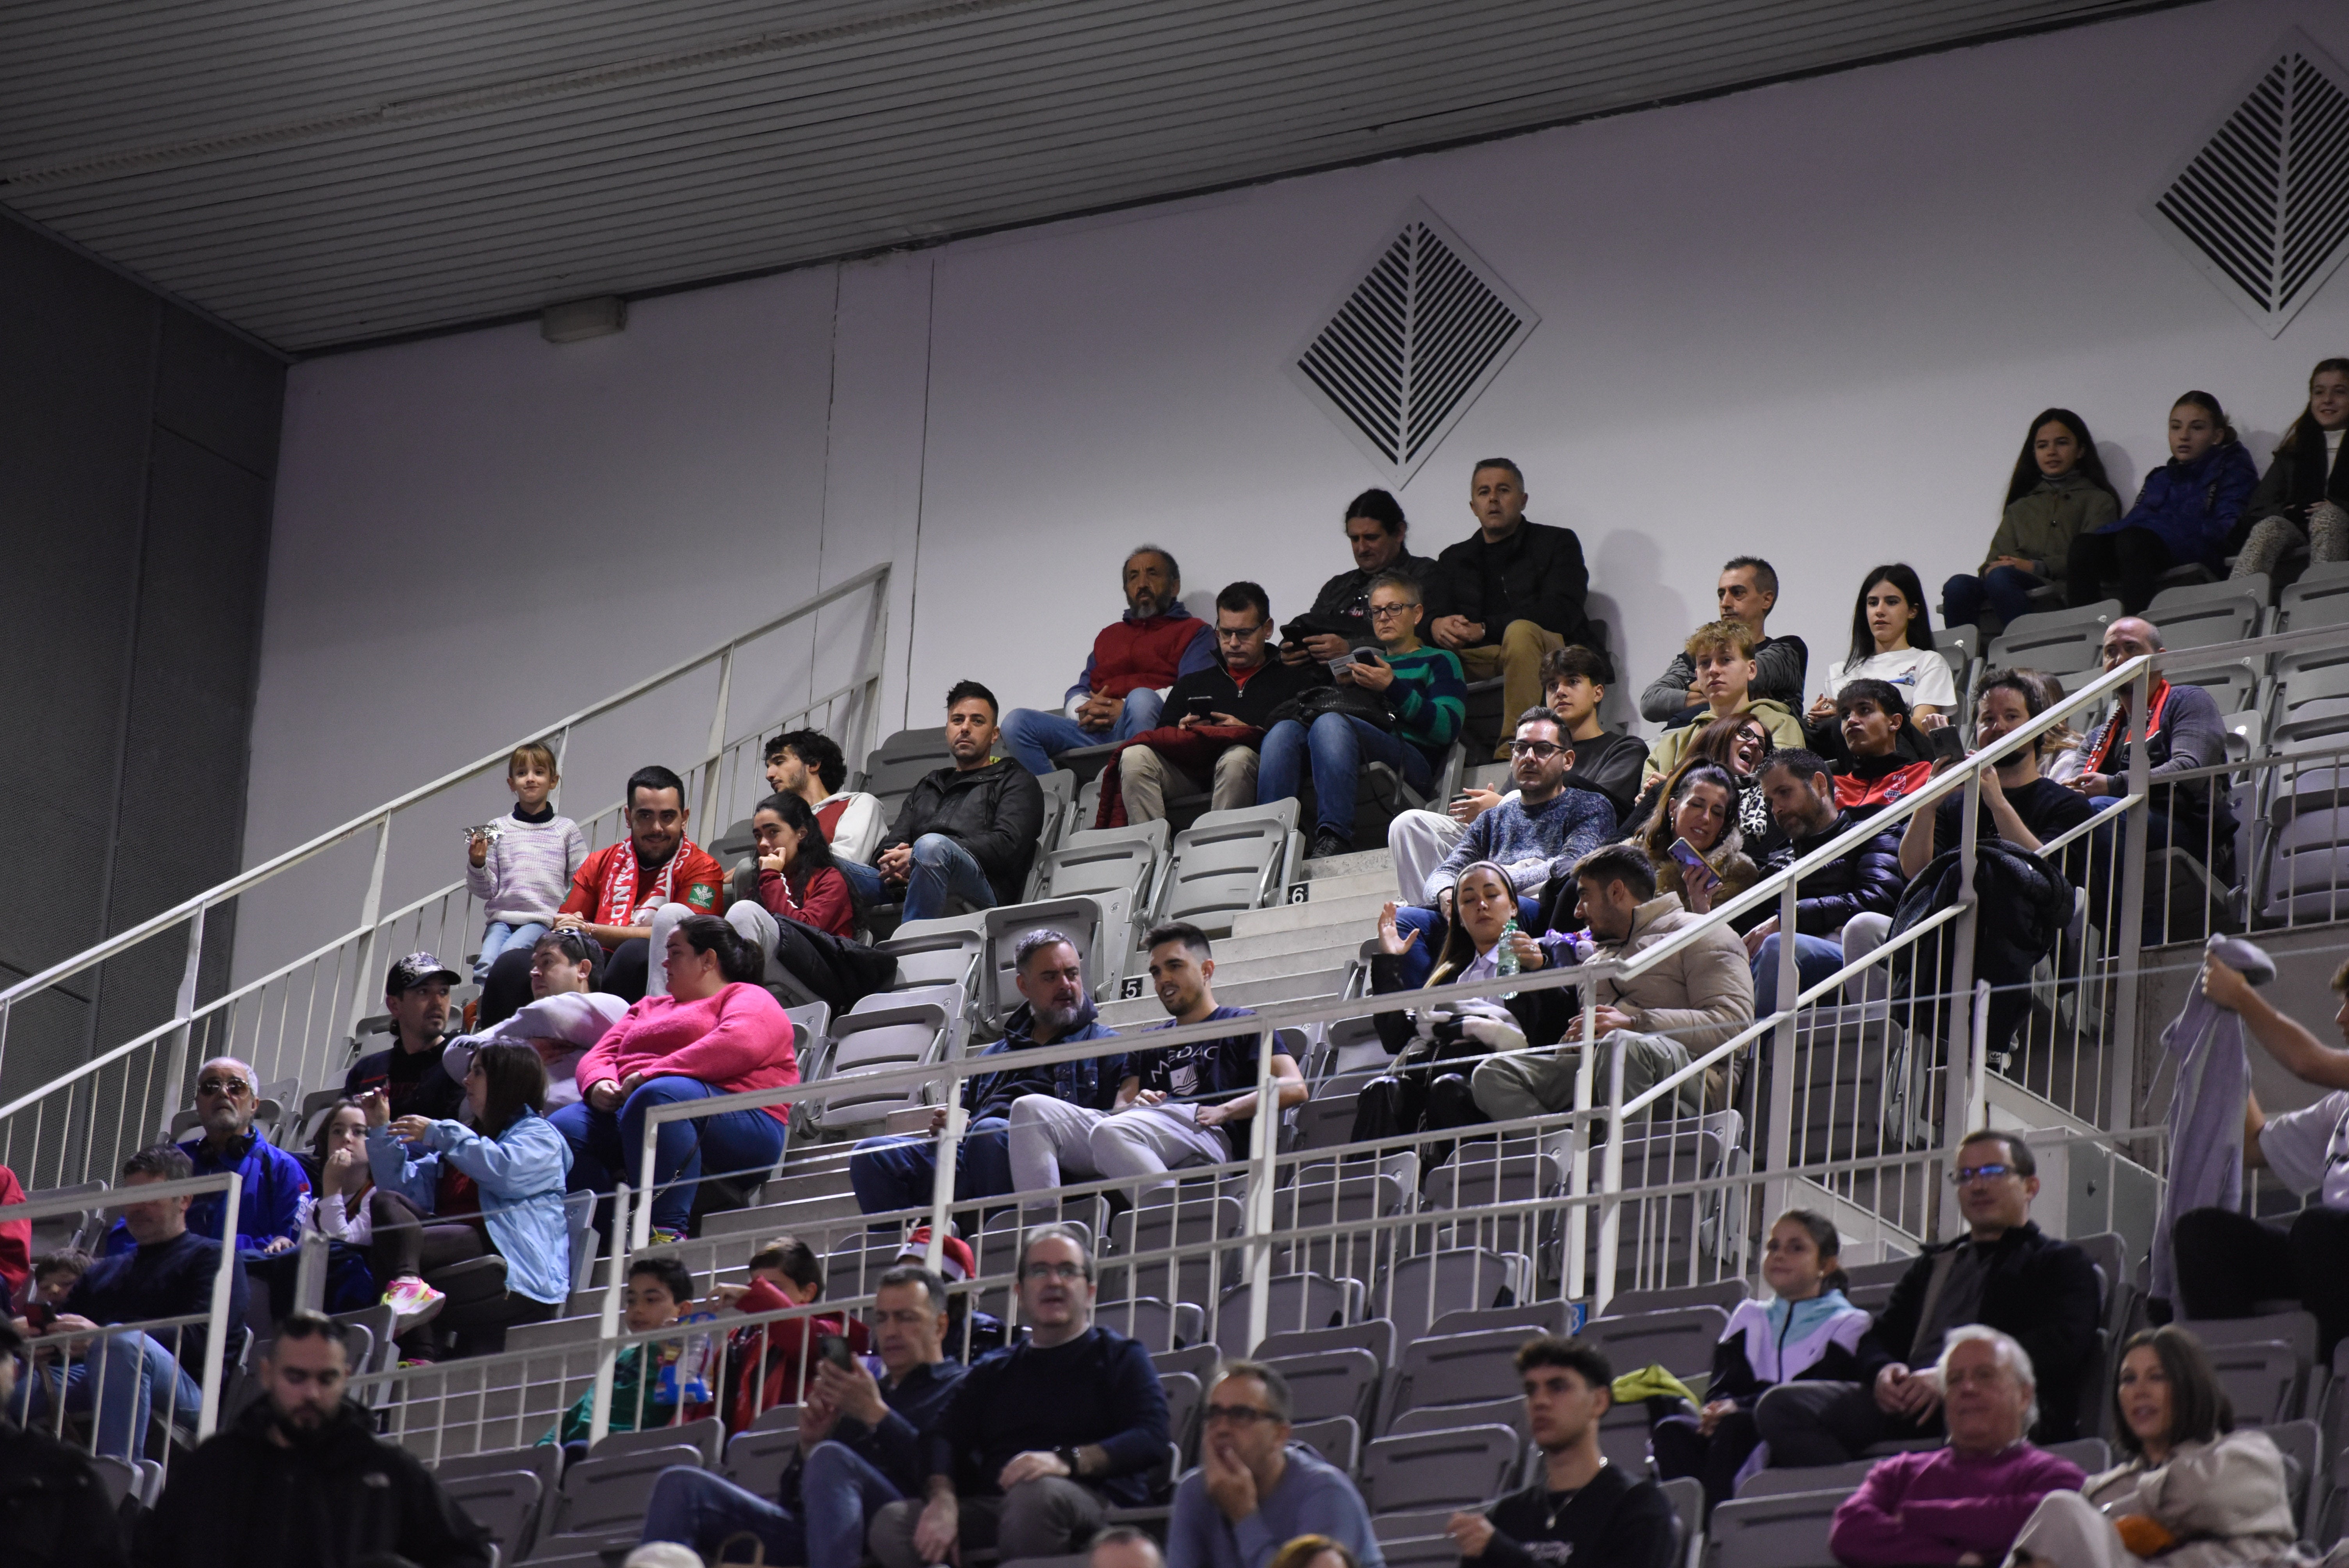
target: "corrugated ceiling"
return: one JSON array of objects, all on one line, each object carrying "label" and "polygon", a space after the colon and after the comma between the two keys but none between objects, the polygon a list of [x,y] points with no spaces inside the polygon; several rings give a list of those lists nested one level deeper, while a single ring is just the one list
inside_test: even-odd
[{"label": "corrugated ceiling", "polygon": [[650,290],[1317,168],[2024,29],[2145,10],[2148,0],[812,0],[761,5],[745,0],[14,0],[0,19],[0,201],[283,349],[297,351],[525,313],[559,299]]}]

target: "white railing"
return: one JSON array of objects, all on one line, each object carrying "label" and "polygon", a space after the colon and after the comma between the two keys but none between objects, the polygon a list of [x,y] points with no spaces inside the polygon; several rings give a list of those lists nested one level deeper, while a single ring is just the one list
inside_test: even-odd
[{"label": "white railing", "polygon": [[[12,1034],[32,1029],[43,1060],[84,1055],[78,1042],[43,1034],[44,1000],[80,977],[94,999],[109,965],[171,953],[182,973],[172,1011],[0,1105],[0,1158],[33,1189],[109,1175],[126,1153],[149,1141],[181,1103],[191,1068],[211,1056],[235,1055],[253,1064],[264,1096],[276,1096],[294,1117],[302,1093],[339,1080],[367,1016],[381,1006],[381,975],[391,955],[423,947],[453,958],[467,954],[482,931],[481,913],[460,880],[443,880],[458,860],[456,834],[432,831],[433,807],[444,817],[458,804],[452,790],[503,773],[512,744],[415,789],[0,992],[0,1084],[12,1053],[27,1054]],[[682,769],[699,838],[714,837],[764,793],[760,741],[778,729],[805,724],[826,729],[853,759],[875,743],[889,565],[873,567],[705,651],[513,741],[545,740],[562,759],[586,740],[618,756],[635,725],[669,711],[688,676],[714,679],[706,751]],[[290,872],[320,866],[356,873],[340,890],[357,918],[299,955],[207,1000],[199,995],[208,918],[226,910],[250,917],[256,894],[283,887]],[[806,699],[743,701],[746,656],[777,652],[777,636],[813,633],[821,610],[864,596],[868,605],[859,632],[833,640],[855,652],[847,678]],[[619,802],[578,819],[593,845],[626,830]],[[388,872],[394,881],[433,890],[385,911]],[[396,866],[391,854],[395,820],[417,820]],[[369,850],[363,872],[347,856],[326,859],[343,847]]]}]

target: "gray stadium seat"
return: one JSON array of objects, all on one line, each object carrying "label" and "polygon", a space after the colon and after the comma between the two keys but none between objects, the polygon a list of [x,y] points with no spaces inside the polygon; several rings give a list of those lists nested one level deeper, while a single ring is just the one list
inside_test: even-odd
[{"label": "gray stadium seat", "polygon": [[443,1491],[476,1523],[488,1531],[502,1562],[521,1562],[532,1545],[542,1516],[546,1487],[538,1476],[523,1470],[512,1470],[451,1480],[442,1476]]},{"label": "gray stadium seat", "polygon": [[1038,901],[1082,894],[1098,898],[1104,913],[1103,927],[1109,935],[1100,945],[1101,970],[1087,973],[1096,991],[1121,977],[1133,938],[1133,928],[1151,909],[1169,847],[1169,823],[1160,820],[1104,830],[1085,829],[1069,833],[1057,849],[1040,858],[1030,896]]},{"label": "gray stadium seat", "polygon": [[1737,1489],[1735,1496],[1740,1500],[1824,1491],[1847,1492],[1857,1489],[1877,1460],[1873,1459],[1860,1459],[1842,1464],[1789,1469],[1765,1468],[1746,1478]]},{"label": "gray stadium seat", "polygon": [[1457,1310],[1444,1314],[1426,1330],[1426,1337],[1475,1334],[1495,1329],[1512,1329],[1528,1336],[1533,1333],[1547,1333],[1563,1337],[1568,1336],[1571,1305],[1561,1297],[1537,1302],[1522,1302],[1501,1307]]},{"label": "gray stadium seat", "polygon": [[1041,927],[1063,932],[1075,946],[1089,985],[1098,996],[1114,971],[1122,971],[1121,956],[1105,945],[1102,938],[1109,934],[1102,900],[1091,895],[1071,894],[990,909],[979,915],[985,944],[981,965],[982,981],[976,1011],[990,1030],[999,1029],[1003,1019],[1022,1004],[1013,981],[1013,956],[1021,935]]},{"label": "gray stadium seat", "polygon": [[1399,1342],[1392,1322],[1385,1318],[1373,1318],[1360,1322],[1328,1327],[1271,1331],[1257,1348],[1257,1357],[1265,1358],[1311,1354],[1330,1349],[1358,1348],[1368,1350],[1383,1368],[1394,1365]]},{"label": "gray stadium seat", "polygon": [[2238,641],[2260,635],[2271,590],[2270,577],[2262,573],[2246,578],[2162,588],[2149,603],[2145,615],[2160,628],[2165,645],[2172,650],[2199,647]]},{"label": "gray stadium seat", "polygon": [[1379,1439],[1366,1447],[1360,1486],[1365,1501],[1375,1511],[1472,1506],[1494,1499],[1506,1490],[1523,1458],[1523,1440],[1514,1428],[1495,1425]]},{"label": "gray stadium seat", "polygon": [[1708,1525],[1714,1568],[1839,1568],[1828,1544],[1835,1510],[1850,1492],[1849,1488],[1735,1499],[1714,1508]]},{"label": "gray stadium seat", "polygon": [[[888,992],[869,995],[833,1025],[830,1047],[822,1059],[822,1080],[835,1085],[860,1073],[935,1063],[951,1053],[956,1041],[963,1000],[959,986],[946,985],[918,993]],[[925,1084],[900,1084],[860,1092],[849,1088],[821,1101],[803,1101],[798,1119],[810,1133],[829,1136],[873,1131],[894,1111],[925,1104]]]},{"label": "gray stadium seat", "polygon": [[1697,1305],[1714,1305],[1728,1313],[1754,1295],[1754,1288],[1742,1279],[1729,1278],[1698,1284],[1620,1292],[1611,1298],[1602,1316],[1619,1317]]},{"label": "gray stadium seat", "polygon": [[2105,628],[2123,613],[2118,599],[2106,599],[2081,607],[2024,615],[2011,623],[1992,641],[1987,657],[1989,665],[2002,667],[2021,666],[2051,670],[2075,670],[2095,665]]},{"label": "gray stadium seat", "polygon": [[1218,1289],[1219,1254],[1211,1253],[1187,1258],[1174,1266],[1163,1262],[1129,1264],[1117,1261],[1123,1256],[1199,1244],[1239,1235],[1245,1222],[1240,1199],[1210,1191],[1163,1189],[1140,1206],[1117,1216],[1110,1225],[1113,1256],[1102,1263],[1101,1295],[1106,1300],[1119,1294],[1159,1296],[1171,1300],[1202,1301],[1213,1298]]},{"label": "gray stadium seat", "polygon": [[1195,1458],[1206,1394],[1206,1377],[1187,1372],[1161,1372],[1160,1378],[1166,1403],[1170,1442],[1179,1452],[1183,1465],[1187,1466]]},{"label": "gray stadium seat", "polygon": [[1397,1543],[1413,1543],[1430,1540],[1449,1542],[1443,1530],[1454,1509],[1391,1511],[1375,1515],[1372,1522],[1374,1537],[1381,1542],[1382,1552],[1393,1550]]},{"label": "gray stadium seat", "polygon": [[527,1447],[483,1451],[445,1459],[432,1468],[434,1473],[444,1484],[473,1478],[518,1471],[532,1473],[541,1481],[543,1494],[552,1497],[561,1476],[564,1452],[558,1444],[534,1444]]},{"label": "gray stadium seat", "polygon": [[1168,1349],[1155,1349],[1151,1353],[1154,1365],[1159,1373],[1187,1372],[1199,1378],[1203,1385],[1222,1359],[1221,1350],[1211,1343]]},{"label": "gray stadium seat", "polygon": [[2206,1346],[2214,1370],[2233,1408],[2239,1426],[2263,1427],[2297,1418],[2300,1413],[2297,1394],[2304,1365],[2292,1346],[2281,1340],[2218,1343]]},{"label": "gray stadium seat", "polygon": [[1681,1377],[1710,1370],[1713,1349],[1726,1326],[1728,1314],[1717,1305],[1701,1305],[1619,1317],[1609,1316],[1593,1320],[1586,1325],[1578,1337],[1601,1348],[1619,1373],[1656,1364]]},{"label": "gray stadium seat", "polygon": [[1275,1357],[1258,1356],[1281,1372],[1290,1387],[1295,1419],[1301,1422],[1340,1417],[1349,1417],[1363,1429],[1371,1429],[1384,1372],[1380,1363],[1367,1349],[1347,1348]]},{"label": "gray stadium seat", "polygon": [[1488,1248],[1459,1248],[1401,1260],[1391,1270],[1373,1305],[1382,1305],[1405,1343],[1424,1334],[1431,1324],[1449,1312],[1508,1305],[1524,1295],[1530,1283],[1530,1262],[1521,1253],[1506,1254]]},{"label": "gray stadium seat", "polygon": [[1290,1441],[1304,1445],[1320,1459],[1351,1476],[1359,1467],[1361,1445],[1361,1429],[1351,1417],[1340,1416],[1297,1421],[1292,1428]]},{"label": "gray stadium seat", "polygon": [[[798,1449],[798,1435],[795,1429],[745,1430],[730,1439],[725,1450],[723,1473],[728,1480],[762,1498],[775,1497],[781,1476]],[[797,1406],[776,1408],[792,1409],[795,1429]]]},{"label": "gray stadium seat", "polygon": [[1263,906],[1276,898],[1287,874],[1292,838],[1296,837],[1299,802],[1293,798],[1272,803],[1205,813],[1175,838],[1155,920],[1189,922],[1214,936],[1228,935],[1237,913]]},{"label": "gray stadium seat", "polygon": [[2325,626],[2349,624],[2349,570],[2323,571],[2313,565],[2300,579],[2282,592],[2278,607],[2283,631],[2299,631]]},{"label": "gray stadium seat", "polygon": [[1432,1535],[1420,1535],[1381,1541],[1381,1556],[1389,1568],[1449,1568],[1461,1561],[1458,1546],[1448,1535],[1438,1533]]},{"label": "gray stadium seat", "polygon": [[1395,1413],[1382,1436],[1401,1436],[1493,1425],[1510,1426],[1523,1438],[1527,1436],[1527,1417],[1522,1395],[1451,1404],[1424,1406]]},{"label": "gray stadium seat", "polygon": [[[2239,712],[2255,707],[2261,691],[2261,671],[2251,660],[2241,658],[2198,658],[2189,653],[2165,661],[2162,675],[2174,685],[2197,686],[2209,693],[2222,714]],[[2067,691],[2075,688],[2067,684]]]},{"label": "gray stadium seat", "polygon": [[1205,1334],[1205,1313],[1193,1303],[1170,1304],[1159,1298],[1138,1297],[1124,1301],[1097,1304],[1093,1321],[1123,1336],[1142,1341],[1146,1348],[1154,1350],[1200,1343]]},{"label": "gray stadium seat", "polygon": [[[1333,1326],[1360,1317],[1363,1294],[1359,1282],[1315,1274],[1298,1274],[1273,1277],[1268,1291],[1267,1336],[1279,1330]],[[1229,1357],[1247,1355],[1253,1286],[1244,1283],[1225,1291],[1217,1305],[1216,1340]]]},{"label": "gray stadium seat", "polygon": [[659,1471],[674,1465],[703,1466],[703,1449],[690,1444],[675,1444],[625,1452],[607,1459],[589,1459],[569,1466],[564,1474],[551,1537],[608,1534],[637,1528]]},{"label": "gray stadium seat", "polygon": [[1423,1408],[1522,1397],[1522,1379],[1511,1362],[1515,1352],[1526,1336],[1522,1328],[1503,1328],[1413,1340],[1404,1349],[1391,1405],[1389,1426],[1396,1415]]},{"label": "gray stadium seat", "polygon": [[940,985],[962,985],[968,995],[977,985],[986,944],[983,917],[977,913],[904,923],[888,939],[875,944],[875,950],[896,958],[899,970],[891,988],[900,990]]}]

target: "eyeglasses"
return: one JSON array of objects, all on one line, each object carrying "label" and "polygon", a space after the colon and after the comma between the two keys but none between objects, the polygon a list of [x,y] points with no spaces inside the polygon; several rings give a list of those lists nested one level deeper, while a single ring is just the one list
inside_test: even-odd
[{"label": "eyeglasses", "polygon": [[1210,1424],[1221,1421],[1250,1426],[1257,1421],[1277,1421],[1282,1418],[1274,1412],[1248,1407],[1237,1407],[1216,1404],[1208,1404],[1203,1411],[1204,1421]]},{"label": "eyeglasses", "polygon": [[1417,608],[1418,604],[1409,602],[1381,605],[1369,605],[1368,614],[1372,620],[1383,620],[1401,615],[1407,611]]},{"label": "eyeglasses", "polygon": [[1080,1264],[1064,1262],[1056,1264],[1035,1263],[1025,1265],[1021,1272],[1022,1277],[1031,1281],[1054,1280],[1072,1282],[1085,1276],[1085,1266]]},{"label": "eyeglasses", "polygon": [[1561,753],[1566,748],[1551,743],[1540,742],[1516,741],[1511,744],[1510,750],[1513,757],[1530,756],[1541,760],[1546,760]]},{"label": "eyeglasses", "polygon": [[1989,1181],[2017,1173],[2015,1168],[2008,1164],[1992,1163],[1976,1166],[1956,1168],[1951,1172],[1952,1184],[1962,1186],[1976,1181]]},{"label": "eyeglasses", "polygon": [[233,1078],[205,1078],[199,1080],[195,1089],[199,1095],[222,1096],[232,1098],[240,1097],[251,1093],[251,1086],[243,1081]]},{"label": "eyeglasses", "polygon": [[1216,627],[1216,635],[1220,640],[1237,643],[1246,641],[1257,635],[1265,629],[1268,623],[1260,623],[1256,625],[1243,628]]}]

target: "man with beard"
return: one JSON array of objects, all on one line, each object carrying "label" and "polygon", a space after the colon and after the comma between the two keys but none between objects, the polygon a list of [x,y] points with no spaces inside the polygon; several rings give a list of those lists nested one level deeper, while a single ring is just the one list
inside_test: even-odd
[{"label": "man with beard", "polygon": [[[358,1057],[347,1073],[343,1094],[355,1099],[377,1089],[386,1092],[393,1116],[419,1115],[435,1119],[455,1118],[464,1100],[461,1080],[447,1074],[443,1065],[450,1010],[450,990],[460,975],[430,952],[418,951],[395,961],[387,976],[384,997],[393,1046]],[[507,965],[528,965],[529,953],[510,951],[493,965],[492,977]]]},{"label": "man with beard", "polygon": [[[1126,1068],[1123,1053],[1033,1067],[1008,1058],[999,1070],[966,1079],[961,1099],[968,1119],[957,1153],[955,1202],[968,1202],[1014,1191],[1008,1151],[1010,1109],[1021,1096],[1037,1093],[1095,1111],[1110,1109]],[[1101,1026],[1085,986],[1079,954],[1067,935],[1046,927],[1023,934],[1015,947],[1014,984],[1024,1002],[1006,1021],[1004,1037],[979,1053],[986,1057],[1006,1056],[1027,1047],[1114,1037],[1114,1032]],[[929,1133],[870,1138],[858,1142],[850,1159],[850,1179],[863,1212],[874,1213],[928,1206],[937,1165],[937,1141],[947,1113],[943,1106],[934,1111]]]},{"label": "man with beard", "polygon": [[1182,605],[1179,567],[1168,551],[1146,543],[1131,552],[1123,565],[1123,588],[1129,607],[1122,620],[1099,632],[1081,678],[1064,696],[1064,708],[1057,713],[1021,708],[1004,716],[1001,737],[1013,758],[1040,777],[1053,770],[1052,753],[1130,738],[1158,727],[1164,692],[1178,676],[1209,669],[1217,664],[1214,631]]},{"label": "man with beard", "polygon": [[485,1533],[449,1498],[423,1463],[403,1448],[375,1438],[370,1412],[345,1397],[349,1370],[342,1325],[305,1310],[287,1315],[260,1370],[264,1393],[233,1424],[172,1465],[168,1486],[140,1530],[139,1562],[160,1568],[343,1568],[401,1561],[419,1568],[484,1568],[492,1560]]},{"label": "man with beard", "polygon": [[554,923],[558,930],[582,930],[612,954],[605,972],[605,990],[632,1003],[647,995],[668,993],[665,966],[650,963],[650,953],[665,947],[668,924],[695,913],[719,913],[723,907],[723,872],[713,858],[685,836],[690,810],[684,803],[682,780],[671,770],[656,765],[639,769],[628,780],[626,795],[630,838],[591,854],[581,866]]}]

